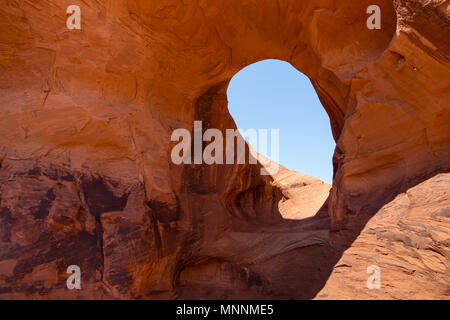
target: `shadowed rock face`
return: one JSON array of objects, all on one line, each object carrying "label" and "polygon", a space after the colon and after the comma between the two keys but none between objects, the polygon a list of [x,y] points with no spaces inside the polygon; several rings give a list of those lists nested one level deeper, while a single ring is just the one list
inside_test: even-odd
[{"label": "shadowed rock face", "polygon": [[[81,5],[82,31],[66,29],[66,9],[72,1],[7,1],[0,8],[0,298],[385,298],[441,298],[449,296],[448,247],[448,173],[450,166],[450,107],[449,7],[447,1],[376,0],[382,11],[382,30],[366,29],[366,8],[375,1],[330,0],[292,1],[213,0],[167,1],[128,0],[84,1]],[[288,61],[311,80],[328,115],[337,146],[333,160],[334,180],[327,203],[313,216],[310,208],[319,209],[316,200],[305,206],[310,194],[324,195],[326,184],[285,173],[273,177],[260,175],[261,165],[175,165],[170,160],[172,130],[179,128],[193,129],[193,120],[203,120],[203,128],[236,128],[227,110],[226,88],[231,77],[248,64],[270,58]],[[376,264],[382,269],[382,290],[367,290],[365,267]],[[82,291],[66,289],[66,268],[74,263],[82,270]]]}]

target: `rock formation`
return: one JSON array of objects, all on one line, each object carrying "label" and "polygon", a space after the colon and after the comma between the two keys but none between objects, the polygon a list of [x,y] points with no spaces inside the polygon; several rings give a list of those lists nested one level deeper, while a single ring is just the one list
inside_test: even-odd
[{"label": "rock formation", "polygon": [[[81,1],[81,30],[66,29],[66,8],[74,2],[66,0],[28,1],[6,0],[0,7],[0,298],[120,298],[124,299],[223,298],[449,298],[449,201],[450,139],[450,8],[447,0],[284,0],[280,1],[230,0],[129,0]],[[223,165],[176,165],[170,160],[171,134],[176,127],[192,130],[194,119],[203,121],[204,128],[236,128],[227,110],[226,88],[231,77],[248,64],[270,58],[287,61],[310,78],[327,113],[337,145],[333,159],[334,175],[330,196],[321,209],[316,199],[302,211],[310,193],[323,195],[325,184],[283,170],[275,177],[260,175],[261,164]],[[67,266],[78,265],[82,272],[82,290],[66,289]],[[368,265],[379,265],[382,273],[382,289],[368,290],[366,284]],[[381,29],[368,30],[366,8],[375,3],[381,8]]]}]

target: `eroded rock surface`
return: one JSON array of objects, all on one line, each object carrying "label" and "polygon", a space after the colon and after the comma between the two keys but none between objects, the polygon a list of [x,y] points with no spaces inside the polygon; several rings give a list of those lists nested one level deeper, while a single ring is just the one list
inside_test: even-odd
[{"label": "eroded rock surface", "polygon": [[[450,299],[450,293],[450,253],[449,249],[450,197],[449,187],[450,183],[450,174],[439,174],[399,195],[392,201],[381,208],[367,224],[350,248],[345,251],[339,262],[335,265],[332,273],[326,284],[317,297],[321,299],[337,299],[345,297],[357,297],[363,299]],[[381,284],[380,289],[367,290],[366,282],[368,278],[367,267],[376,265],[380,268]]]},{"label": "eroded rock surface", "polygon": [[299,173],[280,166],[278,172],[272,176],[274,180],[272,184],[282,190],[283,198],[279,203],[279,209],[280,213],[284,219],[292,219],[299,220],[314,216],[323,208],[329,196],[331,185],[327,184],[319,179],[314,177]]},{"label": "eroded rock surface", "polygon": [[[433,201],[434,189],[448,199],[448,180],[436,174],[450,171],[449,8],[447,1],[403,0],[318,0],[303,1],[203,0],[129,0],[85,1],[81,3],[82,30],[66,29],[66,9],[73,1],[5,1],[0,8],[0,298],[176,298],[189,297],[252,298],[308,298],[321,297],[448,298],[448,252],[447,201]],[[202,120],[204,128],[236,128],[227,110],[226,87],[232,76],[248,64],[270,58],[286,60],[310,78],[329,116],[337,146],[333,160],[334,178],[328,201],[317,213],[303,211],[305,193],[274,177],[260,175],[261,165],[175,165],[170,161],[171,133],[176,128],[192,129],[194,120]],[[377,263],[393,277],[394,287],[368,293],[361,282],[370,250],[381,250]],[[382,10],[382,30],[366,29],[366,7],[376,3]],[[82,290],[66,290],[67,265],[78,264],[82,271]],[[379,209],[406,191],[408,214],[413,215],[411,224],[401,216],[404,210]],[[343,274],[359,285],[344,288]],[[393,208],[405,202],[404,195],[392,202]],[[349,264],[356,273],[341,272]],[[408,237],[396,252],[392,248]],[[343,268],[336,265],[341,258],[345,260]],[[399,269],[412,271],[408,278]],[[384,256],[395,261],[390,264],[380,257]]]}]

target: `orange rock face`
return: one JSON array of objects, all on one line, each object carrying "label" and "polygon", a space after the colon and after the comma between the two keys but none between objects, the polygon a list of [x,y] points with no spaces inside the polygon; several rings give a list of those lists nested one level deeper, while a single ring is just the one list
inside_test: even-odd
[{"label": "orange rock face", "polygon": [[[303,0],[264,1],[244,0],[129,0],[83,1],[81,5],[81,30],[68,30],[66,9],[73,1],[48,0],[36,2],[7,0],[0,8],[0,298],[121,298],[125,299],[180,298],[449,298],[449,216],[450,124],[450,51],[449,6],[447,1],[401,0]],[[260,175],[261,164],[197,165],[175,165],[171,160],[171,134],[176,127],[192,130],[194,120],[202,120],[204,128],[232,129],[236,127],[227,109],[226,88],[232,76],[248,64],[270,58],[288,61],[311,80],[328,115],[337,145],[333,160],[334,178],[328,201],[321,206],[330,187],[316,180],[282,170],[272,177]],[[377,3],[381,10],[381,29],[369,30],[366,26],[367,6]],[[67,290],[67,266],[77,265],[81,268],[82,290]],[[381,289],[366,288],[366,268],[376,264],[381,270]]]},{"label": "orange rock face", "polygon": [[[338,299],[344,297],[357,297],[361,299],[449,299],[449,235],[450,199],[449,195],[450,173],[437,175],[397,196],[394,200],[382,207],[363,229],[358,237],[344,253],[336,265],[324,288],[316,296],[320,299]],[[367,268],[373,265],[380,267],[381,288],[369,290],[363,284],[368,280]],[[341,235],[336,235],[335,243],[339,243]]]}]

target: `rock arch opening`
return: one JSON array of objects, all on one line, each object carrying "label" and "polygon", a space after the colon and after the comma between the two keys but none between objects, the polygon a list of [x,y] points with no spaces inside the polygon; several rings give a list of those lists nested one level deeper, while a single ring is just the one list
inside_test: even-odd
[{"label": "rock arch opening", "polygon": [[[294,198],[292,194],[286,194],[286,199],[280,205],[280,212],[289,211],[284,217],[298,219],[314,215],[322,206],[328,196],[333,174],[332,157],[336,145],[331,131],[330,120],[317,95],[315,89],[308,78],[289,63],[278,59],[267,59],[246,66],[233,76],[227,89],[228,109],[237,126],[241,130],[241,134],[254,149],[271,160],[280,164],[280,169],[273,176],[276,182],[285,190],[296,195],[296,201],[288,198]],[[256,139],[249,133],[257,133]]]}]

